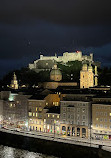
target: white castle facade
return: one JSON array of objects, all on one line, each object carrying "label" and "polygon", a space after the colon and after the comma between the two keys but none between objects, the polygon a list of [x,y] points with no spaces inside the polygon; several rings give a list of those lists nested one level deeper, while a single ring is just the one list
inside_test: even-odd
[{"label": "white castle facade", "polygon": [[69,52],[71,53],[67,52],[65,52],[64,51],[63,56],[57,56],[55,53],[55,56],[46,56],[40,55],[40,59],[39,59],[35,61],[34,62],[33,64],[29,64],[29,68],[32,69],[38,68],[36,67],[38,66],[36,66],[39,60],[40,61],[50,61],[48,60],[52,61],[50,60],[58,62],[66,63],[70,61],[76,61],[74,60],[82,61],[86,61],[93,62],[93,56],[92,52],[89,56],[85,55],[84,54],[83,56],[81,51],[76,51],[78,52]]}]

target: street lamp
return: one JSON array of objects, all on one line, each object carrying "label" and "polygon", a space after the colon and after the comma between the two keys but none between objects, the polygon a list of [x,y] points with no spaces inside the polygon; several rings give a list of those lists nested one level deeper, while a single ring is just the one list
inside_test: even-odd
[{"label": "street lamp", "polygon": [[55,128],[56,120],[54,120],[54,139],[55,137]]},{"label": "street lamp", "polygon": [[92,128],[92,124],[90,122],[90,148],[91,146],[91,139],[92,135],[91,132]]}]

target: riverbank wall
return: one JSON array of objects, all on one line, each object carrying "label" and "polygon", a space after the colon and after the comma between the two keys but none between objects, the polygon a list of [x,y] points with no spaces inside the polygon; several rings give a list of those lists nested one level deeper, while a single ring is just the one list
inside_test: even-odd
[{"label": "riverbank wall", "polygon": [[111,158],[111,153],[103,150],[100,147],[99,149],[97,148],[88,147],[77,145],[65,143],[55,141],[51,140],[47,140],[38,138],[31,137],[20,135],[13,134],[5,132],[0,131],[0,144],[2,145],[9,146],[13,147],[27,150],[31,151],[45,154],[50,155],[56,156],[60,158],[95,158]]}]

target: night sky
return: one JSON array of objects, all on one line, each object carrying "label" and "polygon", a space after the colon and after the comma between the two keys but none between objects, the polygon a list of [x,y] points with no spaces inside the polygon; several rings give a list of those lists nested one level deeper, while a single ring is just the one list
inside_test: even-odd
[{"label": "night sky", "polygon": [[77,50],[81,50],[84,54],[93,53],[96,60],[102,61],[102,65],[111,66],[111,9],[110,0],[1,0],[0,3],[0,78],[9,71],[15,69],[26,66],[31,62],[36,59],[38,59],[40,54],[47,55],[53,55],[56,53],[59,55],[66,51],[72,52]]}]

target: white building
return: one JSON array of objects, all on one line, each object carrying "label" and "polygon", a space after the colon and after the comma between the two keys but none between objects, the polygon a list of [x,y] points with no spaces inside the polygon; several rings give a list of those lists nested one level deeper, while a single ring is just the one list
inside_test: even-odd
[{"label": "white building", "polygon": [[34,62],[33,64],[29,64],[29,68],[32,69],[38,68],[37,67],[38,60],[39,61],[49,61],[47,60],[52,61],[67,63],[69,61],[73,61],[77,60],[80,61],[84,61],[85,60],[86,61],[93,62],[93,54],[88,55],[90,56],[84,55],[83,56],[81,51],[76,51],[78,52],[69,52],[71,53],[67,52],[65,52],[64,51],[63,56],[57,56],[55,53],[55,56],[46,56],[40,55],[40,59],[39,59],[35,61]]}]

